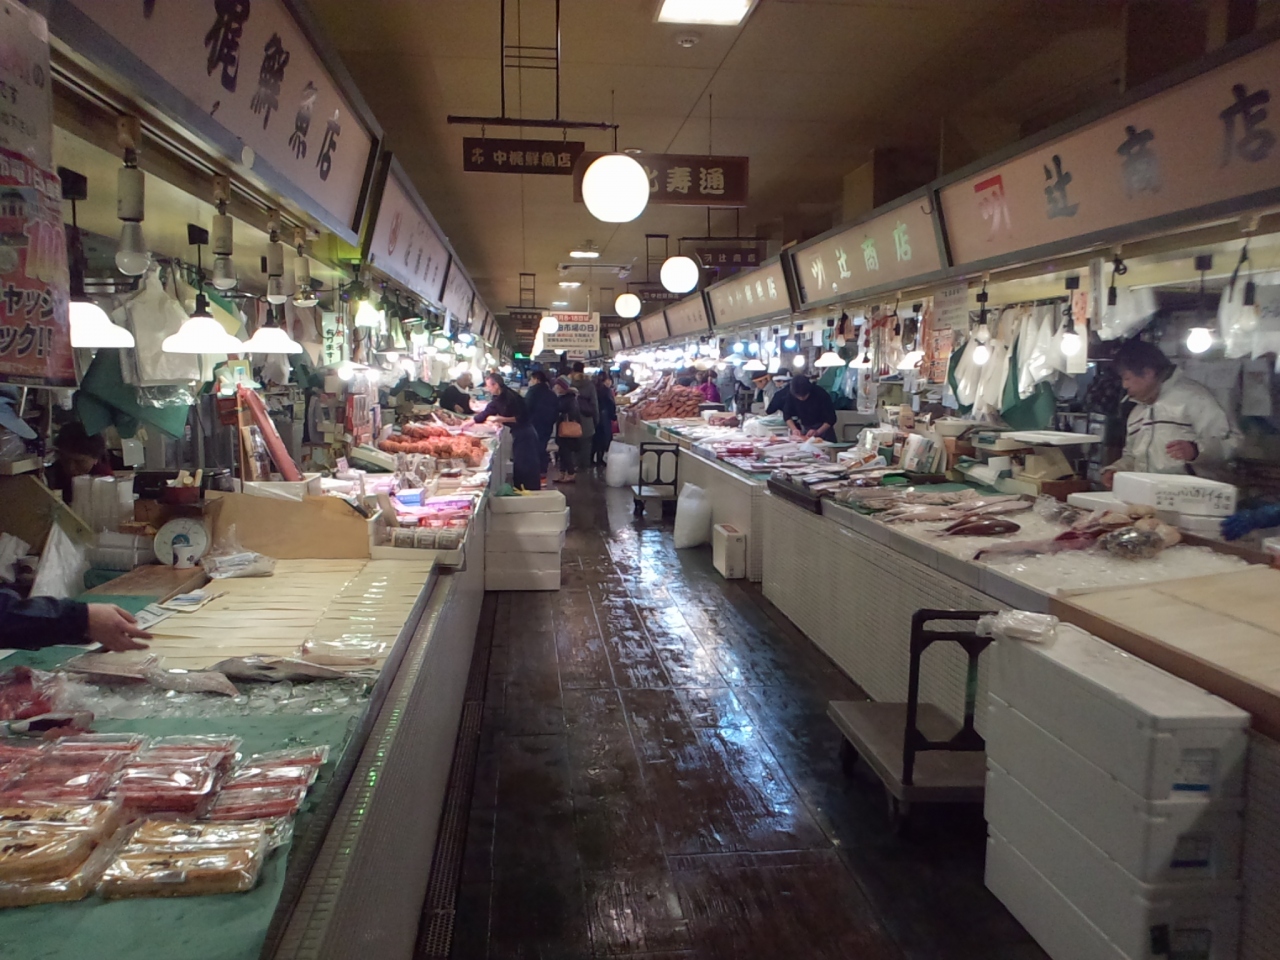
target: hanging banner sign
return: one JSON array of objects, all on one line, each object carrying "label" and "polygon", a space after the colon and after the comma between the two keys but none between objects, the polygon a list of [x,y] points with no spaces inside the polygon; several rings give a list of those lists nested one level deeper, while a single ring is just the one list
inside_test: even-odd
[{"label": "hanging banner sign", "polygon": [[640,319],[640,324],[645,344],[657,343],[666,339],[669,335],[665,314],[661,311]]},{"label": "hanging banner sign", "polygon": [[104,2],[100,0],[68,0],[51,5],[51,28],[72,50],[103,69],[119,71],[141,95],[194,132],[213,141],[234,165],[242,164],[349,241],[355,241],[366,182],[374,155],[376,134],[350,104],[284,0],[216,0],[173,2]]},{"label": "hanging banner sign", "polygon": [[440,305],[449,257],[448,249],[398,163],[393,161],[388,167],[385,182],[374,225],[365,255],[365,262],[379,270],[432,305]]},{"label": "hanging banner sign", "polygon": [[322,366],[335,366],[347,359],[347,349],[345,329],[345,324],[338,314],[325,311],[322,315]]},{"label": "hanging banner sign", "polygon": [[791,313],[792,309],[780,260],[775,260],[754,271],[722,282],[709,288],[707,294],[711,304],[712,316],[716,328],[759,319],[767,319]]},{"label": "hanging banner sign", "polygon": [[689,336],[709,333],[710,328],[704,298],[700,292],[677,304],[667,308],[665,312],[668,329],[671,336]]},{"label": "hanging banner sign", "polygon": [[969,267],[1033,256],[1042,248],[1086,246],[1100,238],[1110,242],[1274,203],[1280,198],[1280,119],[1275,116],[1272,91],[1280,95],[1280,41],[1272,43],[992,167],[941,188],[939,195],[953,265]]},{"label": "hanging banner sign", "polygon": [[767,246],[764,242],[755,243],[745,246],[738,241],[727,241],[722,244],[710,244],[697,247],[695,253],[704,268],[716,271],[718,279],[723,279],[746,270],[756,269],[766,258]]},{"label": "hanging banner sign", "polygon": [[538,329],[543,313],[541,309],[509,309],[508,316],[509,320],[519,334],[527,331],[530,335]]},{"label": "hanging banner sign", "polygon": [[554,316],[560,325],[555,333],[543,333],[544,349],[558,353],[570,351],[600,352],[600,318],[598,313],[581,313],[547,312],[543,316]]},{"label": "hanging banner sign", "polygon": [[465,324],[469,319],[474,295],[473,289],[458,260],[454,257],[450,262],[442,298],[442,305],[452,317],[453,322],[450,328],[456,332],[461,324]]},{"label": "hanging banner sign", "polygon": [[795,269],[795,276],[802,306],[808,307],[903,283],[909,279],[928,278],[942,272],[943,264],[929,199],[925,197],[908,202],[888,212],[790,251]]},{"label": "hanging banner sign", "polygon": [[585,143],[580,141],[527,140],[519,139],[496,139],[467,137],[463,139],[463,170],[469,172],[481,172],[572,176],[578,159],[585,152]]},{"label": "hanging banner sign", "polygon": [[629,349],[640,345],[640,337],[638,324],[633,323],[621,329],[624,348]]},{"label": "hanging banner sign", "polygon": [[1,0],[0,5],[0,147],[26,157],[42,169],[52,169],[52,106],[47,22],[44,17],[15,0]]},{"label": "hanging banner sign", "polygon": [[46,386],[75,386],[76,380],[69,328],[69,279],[65,238],[61,215],[61,184],[58,176],[43,170],[17,152],[0,149],[0,382]]},{"label": "hanging banner sign", "polygon": [[[742,207],[748,205],[749,157],[680,155],[647,153],[635,153],[632,157],[643,166],[649,178],[650,204]],[[574,200],[582,203],[582,179],[586,168],[605,153],[583,153],[574,170]]]},{"label": "hanging banner sign", "polygon": [[624,344],[622,330],[618,329],[609,331],[608,335],[610,346],[615,353],[624,349]]},{"label": "hanging banner sign", "polygon": [[642,284],[632,285],[628,284],[627,291],[641,298],[642,304],[659,303],[675,303],[687,295],[666,290],[659,284]]}]

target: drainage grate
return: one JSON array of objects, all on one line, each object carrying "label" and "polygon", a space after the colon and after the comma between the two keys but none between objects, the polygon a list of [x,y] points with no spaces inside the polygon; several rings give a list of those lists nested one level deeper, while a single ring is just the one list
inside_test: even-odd
[{"label": "drainage grate", "polygon": [[418,960],[448,960],[451,951],[458,893],[479,747],[494,621],[493,601],[488,601],[481,618],[444,804],[431,865],[430,875],[414,958]]}]

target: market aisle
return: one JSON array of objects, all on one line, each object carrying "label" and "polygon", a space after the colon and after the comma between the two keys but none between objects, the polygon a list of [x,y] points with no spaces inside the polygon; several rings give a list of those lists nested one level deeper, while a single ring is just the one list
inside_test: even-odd
[{"label": "market aisle", "polygon": [[492,595],[492,654],[453,948],[455,958],[557,957],[855,958],[859,960],[1040,960],[1043,955],[982,885],[983,824],[977,815],[930,817],[910,842],[888,835],[880,786],[868,778],[843,779],[837,757],[839,740],[825,714],[826,700],[861,696],[856,687],[794,630],[773,620],[757,588],[721,580],[710,565],[709,549],[675,552],[669,529],[634,522],[629,493],[582,481],[568,489],[573,519],[564,554],[564,585],[560,593]]}]

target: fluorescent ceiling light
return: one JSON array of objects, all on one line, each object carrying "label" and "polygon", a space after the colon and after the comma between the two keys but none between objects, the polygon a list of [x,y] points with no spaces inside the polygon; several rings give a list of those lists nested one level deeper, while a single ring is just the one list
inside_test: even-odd
[{"label": "fluorescent ceiling light", "polygon": [[581,286],[581,282],[577,281],[559,281],[559,287],[567,289],[575,289]]},{"label": "fluorescent ceiling light", "polygon": [[658,15],[658,22],[676,24],[713,25],[733,26],[741,23],[753,7],[755,0],[663,0]]},{"label": "fluorescent ceiling light", "polygon": [[587,247],[576,249],[570,251],[569,256],[576,259],[595,259],[600,257],[600,251]]},{"label": "fluorescent ceiling light", "polygon": [[557,307],[566,307],[570,304],[566,301],[553,301],[550,306]]}]

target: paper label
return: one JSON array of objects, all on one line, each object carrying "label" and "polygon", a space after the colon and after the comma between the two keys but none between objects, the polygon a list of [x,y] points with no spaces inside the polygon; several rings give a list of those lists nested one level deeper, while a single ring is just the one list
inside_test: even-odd
[{"label": "paper label", "polygon": [[1187,749],[1182,752],[1172,789],[1176,791],[1209,793],[1215,778],[1218,751],[1212,749]]}]

